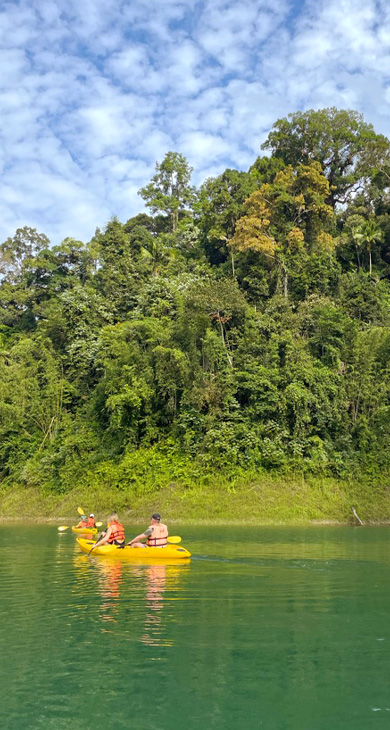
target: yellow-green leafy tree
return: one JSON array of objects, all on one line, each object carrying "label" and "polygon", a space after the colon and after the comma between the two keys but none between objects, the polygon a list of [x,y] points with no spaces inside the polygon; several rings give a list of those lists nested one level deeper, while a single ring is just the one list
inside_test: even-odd
[{"label": "yellow-green leafy tree", "polygon": [[273,183],[265,183],[244,202],[245,214],[237,222],[234,235],[228,243],[235,252],[255,252],[271,260],[273,264],[282,274],[284,296],[288,298],[288,287],[289,269],[293,261],[297,256],[324,250],[331,250],[335,245],[335,240],[331,234],[334,215],[332,208],[326,201],[329,197],[329,184],[323,173],[319,163],[315,162],[306,165],[300,164],[295,171],[291,165],[277,174]]}]

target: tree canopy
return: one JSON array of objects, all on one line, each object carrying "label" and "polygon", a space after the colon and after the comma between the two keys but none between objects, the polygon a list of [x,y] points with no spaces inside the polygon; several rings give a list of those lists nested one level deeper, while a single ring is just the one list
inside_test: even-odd
[{"label": "tree canopy", "polygon": [[371,124],[365,122],[362,115],[355,111],[340,110],[331,108],[294,113],[276,122],[261,148],[271,150],[273,156],[282,160],[285,164],[295,166],[317,161],[321,164],[323,171],[329,182],[330,189],[329,200],[333,206],[339,203],[347,203],[351,193],[361,188],[366,180],[385,164],[388,153],[388,140],[382,135],[376,134]]},{"label": "tree canopy", "polygon": [[190,184],[192,169],[185,158],[180,154],[176,152],[168,152],[161,163],[156,163],[156,172],[151,181],[148,185],[140,190],[139,193],[153,213],[162,212],[169,216],[171,220],[172,231],[176,233],[179,217],[179,213],[185,211],[186,207],[190,205],[193,199],[193,189]]},{"label": "tree canopy", "polygon": [[189,162],[178,152],[168,152],[140,194],[148,208],[123,223],[114,217],[86,243],[69,238],[52,247],[45,235],[25,226],[0,245],[0,474],[7,481],[65,491],[85,475],[110,469],[142,451],[155,464],[169,453],[192,462],[201,475],[209,470],[276,469],[335,475],[390,468],[390,269],[389,142],[357,113],[333,108],[294,114],[276,122],[264,145],[270,156],[258,157],[247,171],[228,169],[193,189]]}]

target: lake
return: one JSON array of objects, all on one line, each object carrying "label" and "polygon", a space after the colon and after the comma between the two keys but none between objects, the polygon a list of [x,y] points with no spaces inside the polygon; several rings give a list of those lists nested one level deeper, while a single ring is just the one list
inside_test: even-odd
[{"label": "lake", "polygon": [[[170,533],[182,535],[184,544],[194,555],[189,565],[135,564],[82,555],[71,532],[58,533],[55,526],[0,526],[0,708],[4,730],[48,730],[104,728],[151,730],[238,730],[245,727],[264,730],[362,730],[390,728],[390,530],[386,528],[342,528],[338,527],[274,528],[173,527]],[[126,528],[128,538],[140,532],[141,525]]]}]

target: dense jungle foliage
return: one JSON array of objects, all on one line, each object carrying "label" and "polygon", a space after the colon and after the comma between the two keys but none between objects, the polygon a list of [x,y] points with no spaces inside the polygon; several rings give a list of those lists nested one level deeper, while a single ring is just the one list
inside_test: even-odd
[{"label": "dense jungle foliage", "polygon": [[390,462],[390,142],[355,112],[330,109],[293,114],[276,122],[263,146],[267,153],[255,160],[247,172],[229,169],[195,189],[191,184],[191,169],[183,155],[170,151],[158,165],[150,183],[139,192],[148,209],[123,223],[114,218],[87,243],[68,238],[56,247],[34,229],[23,227],[0,246],[0,474],[3,482],[67,492],[78,482],[106,483],[116,489],[146,483],[157,489],[164,476],[185,486],[188,475],[200,481],[207,475],[233,475],[245,469],[339,476],[385,472]]}]

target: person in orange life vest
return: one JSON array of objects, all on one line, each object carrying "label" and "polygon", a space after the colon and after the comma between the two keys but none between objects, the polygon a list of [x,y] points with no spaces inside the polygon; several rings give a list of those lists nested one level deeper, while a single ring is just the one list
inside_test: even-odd
[{"label": "person in orange life vest", "polygon": [[[167,546],[168,530],[166,525],[161,522],[161,515],[155,512],[152,516],[152,524],[141,534],[132,539],[128,544],[131,547],[137,548],[154,547],[163,548]],[[146,538],[146,544],[142,543],[141,540]]]},{"label": "person in orange life vest", "polygon": [[89,516],[89,517],[87,520],[87,526],[90,528],[95,528],[95,520],[94,515],[92,512]]},{"label": "person in orange life vest", "polygon": [[107,529],[97,541],[94,546],[95,547],[106,544],[112,545],[116,545],[120,547],[125,547],[125,533],[123,525],[119,521],[117,513],[113,513],[108,520],[108,525]]},{"label": "person in orange life vest", "polygon": [[78,528],[84,528],[89,527],[88,522],[88,520],[86,516],[82,516],[79,522],[76,526]]}]

